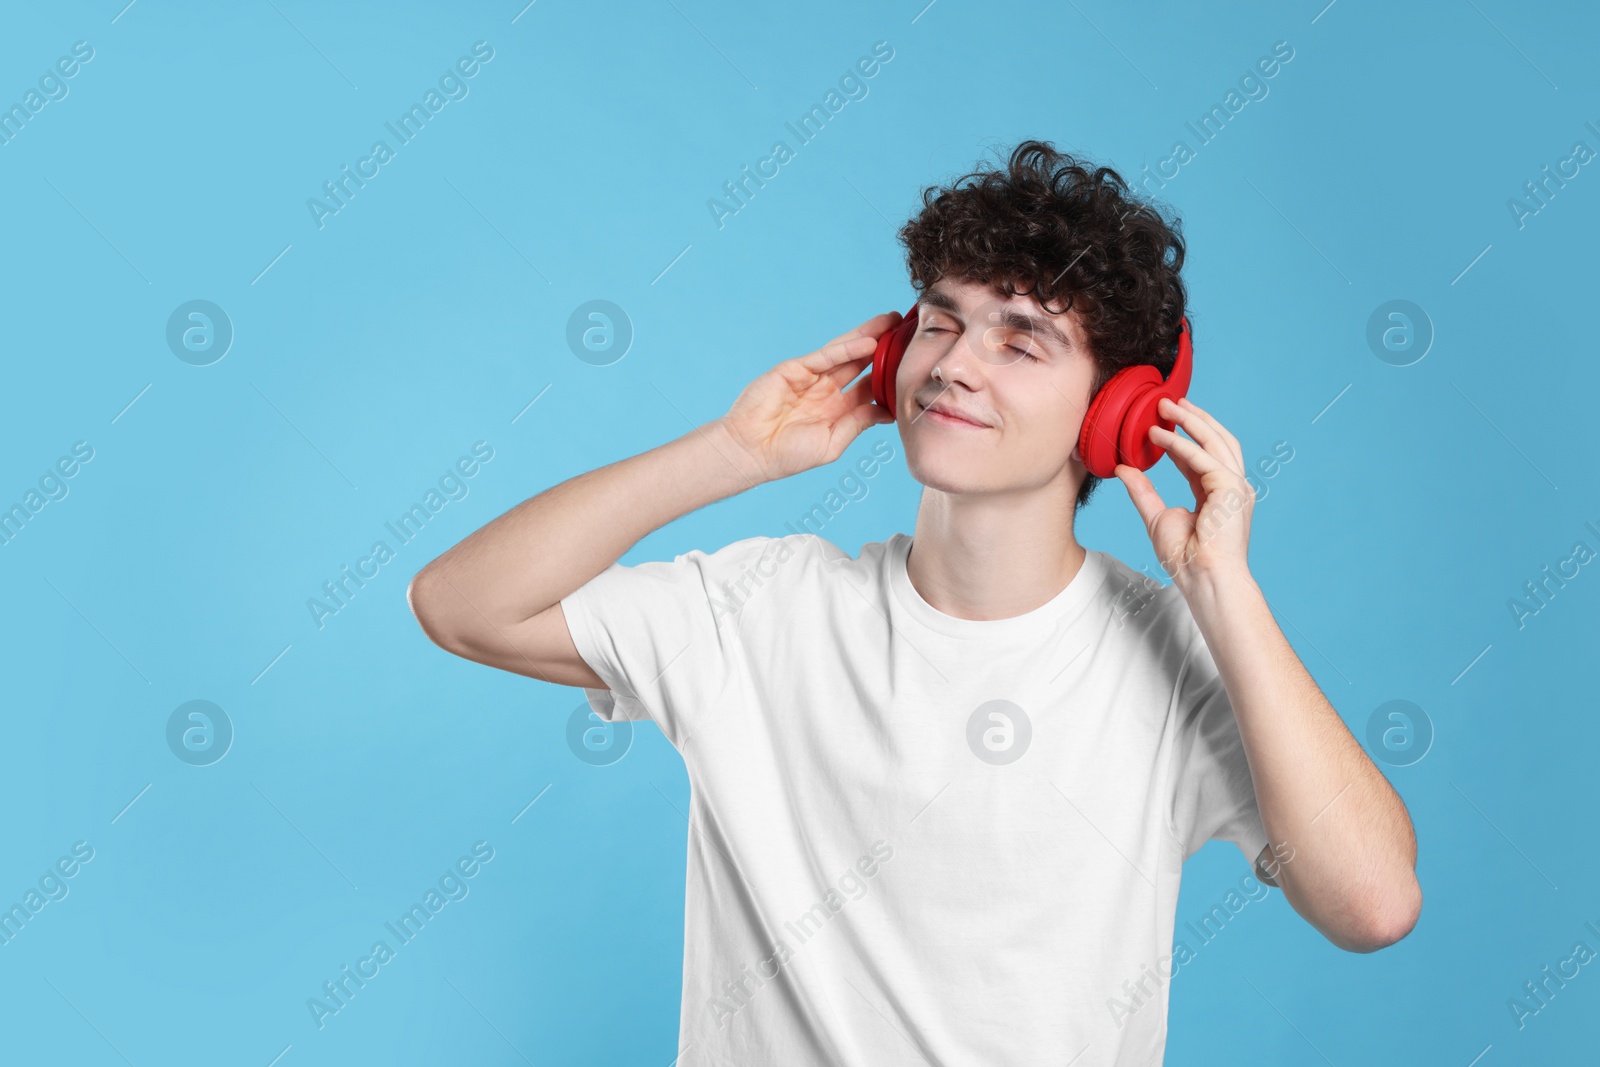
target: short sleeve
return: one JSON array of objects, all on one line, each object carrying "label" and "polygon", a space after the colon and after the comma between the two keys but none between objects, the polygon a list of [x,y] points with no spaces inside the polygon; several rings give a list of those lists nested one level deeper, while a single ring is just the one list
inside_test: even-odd
[{"label": "short sleeve", "polygon": [[739,653],[739,615],[763,572],[772,572],[786,539],[754,536],[709,553],[697,549],[677,556],[671,562],[651,561],[631,566],[615,563],[560,601],[575,648],[608,688],[583,690],[593,711],[604,721],[653,720],[674,747],[680,747],[702,712],[720,700]]},{"label": "short sleeve", "polygon": [[1234,841],[1252,865],[1268,841],[1261,819],[1251,772],[1232,705],[1211,654],[1197,628],[1192,628],[1192,635],[1178,679],[1174,710],[1177,718],[1171,815],[1172,826],[1186,859],[1211,839]]}]

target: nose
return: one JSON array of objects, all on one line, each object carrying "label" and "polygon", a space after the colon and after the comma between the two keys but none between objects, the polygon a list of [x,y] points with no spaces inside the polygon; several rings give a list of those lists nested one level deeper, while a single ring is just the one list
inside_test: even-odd
[{"label": "nose", "polygon": [[959,382],[970,390],[981,386],[981,372],[977,365],[985,361],[975,358],[974,346],[981,347],[984,343],[984,335],[992,328],[975,321],[960,336],[936,335],[949,340],[949,344],[939,356],[930,373],[939,372],[935,382],[942,390],[950,388]]}]

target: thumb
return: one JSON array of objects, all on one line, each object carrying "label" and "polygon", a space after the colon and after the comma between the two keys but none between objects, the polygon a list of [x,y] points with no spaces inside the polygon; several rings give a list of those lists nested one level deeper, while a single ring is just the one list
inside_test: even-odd
[{"label": "thumb", "polygon": [[1137,468],[1127,464],[1118,464],[1114,470],[1115,475],[1122,481],[1147,530],[1151,530],[1156,519],[1165,509],[1165,505],[1147,475]]},{"label": "thumb", "polygon": [[864,379],[845,393],[853,402],[852,406],[834,423],[830,437],[830,450],[840,454],[853,440],[871,426],[896,422],[895,414],[872,401],[870,379]]}]

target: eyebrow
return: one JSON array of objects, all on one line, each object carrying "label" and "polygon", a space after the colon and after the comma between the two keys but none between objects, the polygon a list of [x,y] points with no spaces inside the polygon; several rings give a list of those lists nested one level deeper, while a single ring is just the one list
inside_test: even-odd
[{"label": "eyebrow", "polygon": [[[995,313],[1004,328],[1037,333],[1052,341],[1059,347],[1068,352],[1076,351],[1070,338],[1049,320],[1021,312],[1006,306]],[[948,293],[935,286],[927,290],[919,301],[920,305],[941,309],[959,315],[960,309],[956,302]]]}]

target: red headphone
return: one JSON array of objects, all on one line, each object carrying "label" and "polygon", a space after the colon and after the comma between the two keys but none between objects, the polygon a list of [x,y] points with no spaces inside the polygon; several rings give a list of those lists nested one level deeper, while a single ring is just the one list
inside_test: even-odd
[{"label": "red headphone", "polygon": [[[1192,376],[1192,341],[1186,318],[1181,319],[1176,362],[1165,380],[1153,365],[1143,364],[1122,368],[1093,397],[1083,420],[1077,448],[1089,473],[1100,478],[1113,478],[1115,465],[1122,462],[1141,470],[1149,470],[1166,451],[1149,439],[1149,429],[1156,424],[1173,431],[1175,423],[1158,415],[1158,403],[1163,396],[1178,402],[1186,393]],[[899,366],[916,327],[919,309],[914,304],[900,324],[880,337],[870,372],[874,402],[891,412],[895,412],[894,386]]]}]

